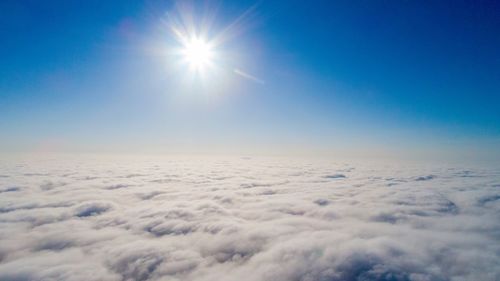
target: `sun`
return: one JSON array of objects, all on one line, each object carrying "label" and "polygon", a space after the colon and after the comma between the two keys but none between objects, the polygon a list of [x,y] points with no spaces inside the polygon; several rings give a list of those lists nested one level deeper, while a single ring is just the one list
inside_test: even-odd
[{"label": "sun", "polygon": [[185,59],[190,65],[196,69],[200,69],[210,64],[211,64],[214,54],[212,46],[206,41],[200,38],[194,37],[185,43],[182,53]]}]

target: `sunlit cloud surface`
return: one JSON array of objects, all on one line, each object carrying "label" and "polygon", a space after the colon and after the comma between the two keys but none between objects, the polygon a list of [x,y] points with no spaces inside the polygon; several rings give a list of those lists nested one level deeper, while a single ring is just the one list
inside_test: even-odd
[{"label": "sunlit cloud surface", "polygon": [[427,280],[472,280],[495,281],[500,274],[499,221],[500,201],[498,191],[500,176],[497,170],[474,167],[418,165],[401,163],[397,165],[380,165],[276,159],[226,158],[104,159],[96,158],[74,160],[57,160],[3,161],[0,168],[0,280],[241,280],[245,281],[374,280],[422,281]]}]

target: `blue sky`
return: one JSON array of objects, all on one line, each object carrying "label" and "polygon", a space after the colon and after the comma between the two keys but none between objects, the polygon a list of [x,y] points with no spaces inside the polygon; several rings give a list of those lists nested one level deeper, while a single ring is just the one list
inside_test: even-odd
[{"label": "blue sky", "polygon": [[[375,156],[384,154],[432,157],[458,156],[462,157],[497,158],[500,154],[500,20],[500,4],[490,1],[262,1],[193,2],[181,6],[191,8],[189,13],[199,28],[209,14],[214,16],[208,38],[217,35],[228,26],[233,26],[225,41],[214,49],[217,55],[216,71],[205,69],[203,74],[189,72],[169,51],[179,45],[173,38],[167,18],[181,14],[178,4],[167,1],[1,1],[0,6],[0,59],[0,151],[9,152],[57,151],[72,152],[201,152],[350,154]],[[248,76],[238,75],[235,70],[243,72]]]}]

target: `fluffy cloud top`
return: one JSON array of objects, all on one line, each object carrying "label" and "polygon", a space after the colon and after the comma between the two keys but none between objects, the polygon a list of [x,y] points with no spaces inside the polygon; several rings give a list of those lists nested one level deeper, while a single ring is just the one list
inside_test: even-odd
[{"label": "fluffy cloud top", "polygon": [[0,280],[86,280],[207,280],[271,281],[404,280],[420,281],[465,280],[500,280],[500,173],[498,169],[471,167],[329,163],[317,161],[293,161],[281,159],[216,159],[174,158],[161,160],[97,159],[22,161],[3,161],[0,167]]}]

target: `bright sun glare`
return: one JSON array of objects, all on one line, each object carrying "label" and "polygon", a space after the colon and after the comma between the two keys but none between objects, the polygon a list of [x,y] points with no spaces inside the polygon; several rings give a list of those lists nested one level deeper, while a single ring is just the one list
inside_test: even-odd
[{"label": "bright sun glare", "polygon": [[192,66],[198,69],[202,68],[210,63],[213,57],[213,51],[211,46],[205,41],[199,38],[191,38],[184,47],[183,54],[188,63]]}]

